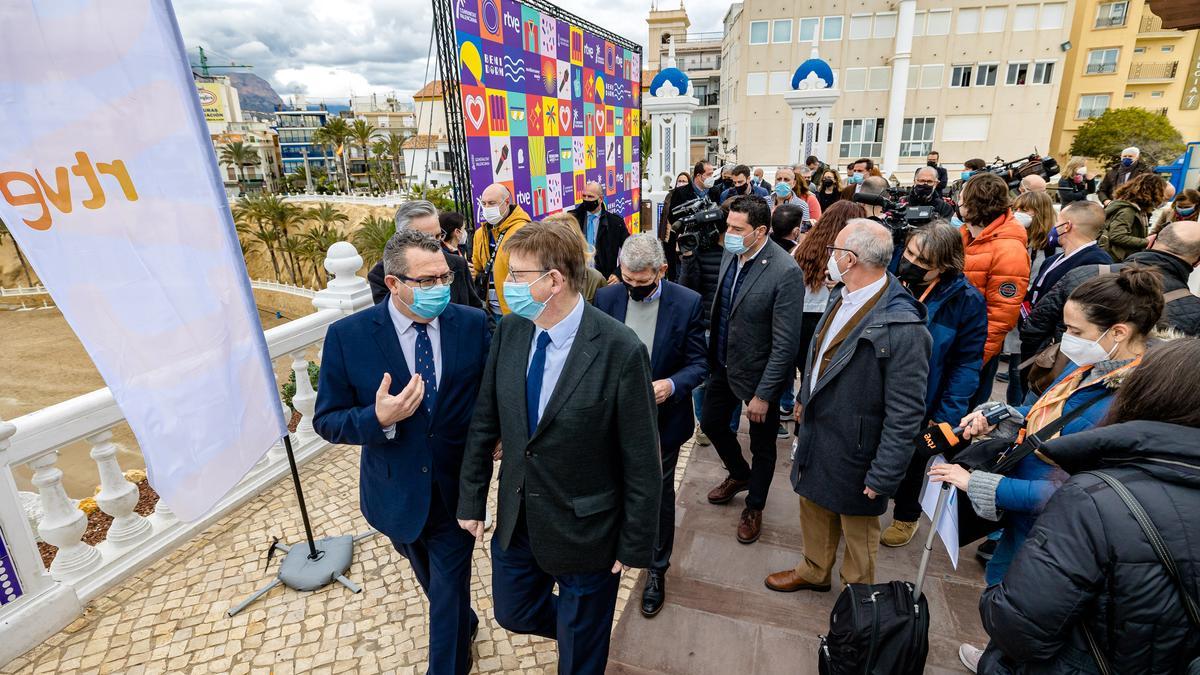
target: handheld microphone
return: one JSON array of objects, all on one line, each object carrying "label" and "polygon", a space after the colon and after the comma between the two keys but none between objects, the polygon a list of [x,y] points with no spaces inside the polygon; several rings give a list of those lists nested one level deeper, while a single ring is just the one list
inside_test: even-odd
[{"label": "handheld microphone", "polygon": [[[953,427],[949,424],[944,422],[929,426],[914,442],[917,453],[925,457],[932,457],[939,454],[950,455],[960,449],[965,440],[961,438],[964,427],[960,426]],[[1002,403],[996,403],[980,411],[983,415],[989,426],[993,426],[1006,419],[1010,418],[1012,414],[1008,406]]]}]

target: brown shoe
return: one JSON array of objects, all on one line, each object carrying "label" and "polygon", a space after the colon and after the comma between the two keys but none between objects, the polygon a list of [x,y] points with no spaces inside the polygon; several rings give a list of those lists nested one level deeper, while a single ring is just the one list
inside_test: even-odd
[{"label": "brown shoe", "polygon": [[745,544],[751,544],[758,540],[761,534],[762,520],[762,511],[748,507],[743,509],[740,519],[737,531],[737,538],[740,543]]},{"label": "brown shoe", "polygon": [[802,590],[809,590],[821,592],[828,592],[831,588],[831,584],[816,584],[808,581],[798,574],[796,570],[790,569],[769,575],[765,580],[765,585],[768,589],[779,592],[794,592]]},{"label": "brown shoe", "polygon": [[737,480],[730,478],[726,478],[721,484],[711,490],[708,494],[707,498],[710,503],[715,504],[724,504],[730,502],[737,493],[748,490],[749,480]]},{"label": "brown shoe", "polygon": [[907,545],[914,537],[918,529],[919,522],[915,521],[912,522],[896,520],[881,534],[881,542],[884,546],[891,547],[901,547]]}]

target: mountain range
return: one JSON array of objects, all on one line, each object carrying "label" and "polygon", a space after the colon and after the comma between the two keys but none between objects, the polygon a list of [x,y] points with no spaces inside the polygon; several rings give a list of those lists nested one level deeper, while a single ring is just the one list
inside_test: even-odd
[{"label": "mountain range", "polygon": [[241,107],[245,111],[254,111],[266,113],[273,113],[278,105],[283,103],[282,99],[267,81],[252,73],[228,73],[231,83],[237,89]]}]

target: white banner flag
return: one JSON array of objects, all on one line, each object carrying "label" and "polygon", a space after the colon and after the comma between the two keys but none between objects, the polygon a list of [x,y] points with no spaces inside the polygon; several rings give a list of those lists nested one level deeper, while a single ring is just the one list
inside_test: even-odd
[{"label": "white banner flag", "polygon": [[4,0],[0,12],[0,213],[104,378],[139,441],[151,482],[167,506],[185,521],[199,518],[235,485],[285,431],[276,385],[237,237],[173,11],[167,0]]}]

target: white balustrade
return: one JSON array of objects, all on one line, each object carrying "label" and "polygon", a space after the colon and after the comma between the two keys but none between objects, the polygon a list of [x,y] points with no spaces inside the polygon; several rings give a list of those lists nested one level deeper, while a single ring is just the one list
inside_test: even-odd
[{"label": "white balustrade", "polygon": [[[134,511],[138,500],[137,486],[125,479],[118,462],[111,429],[125,419],[108,388],[90,392],[0,424],[0,519],[25,595],[0,608],[0,665],[15,658],[77,618],[86,604],[184,543],[288,474],[288,464],[281,444],[277,444],[211,511],[193,522],[181,522],[161,500],[152,515],[144,518]],[[311,430],[317,395],[308,376],[309,353],[322,344],[330,323],[373,305],[369,284],[356,274],[364,262],[352,245],[341,241],[330,248],[323,267],[331,273],[328,286],[317,292],[272,282],[273,287],[299,295],[312,294],[315,312],[264,331],[271,360],[287,358],[297,379],[293,404],[302,416],[297,433],[292,436],[297,463],[303,464],[331,447]],[[88,443],[100,477],[100,492],[94,496],[99,507],[114,519],[103,542],[96,548],[81,541],[89,520],[73,499],[92,495],[67,495],[58,461],[59,449],[82,441]],[[31,524],[37,514],[23,507],[12,469],[26,464],[32,468],[40,516],[35,529],[43,541],[58,548],[48,574],[41,562]],[[44,289],[22,289],[21,296],[45,293]],[[280,402],[284,416],[291,412]]]},{"label": "white balustrade", "polygon": [[100,548],[107,555],[112,556],[141,542],[150,536],[152,529],[150,522],[134,510],[139,500],[140,494],[137,486],[125,478],[116,458],[118,447],[112,441],[113,434],[110,428],[85,438],[93,446],[89,456],[96,462],[99,474],[101,491],[95,495],[95,500],[100,509],[114,519]]}]

